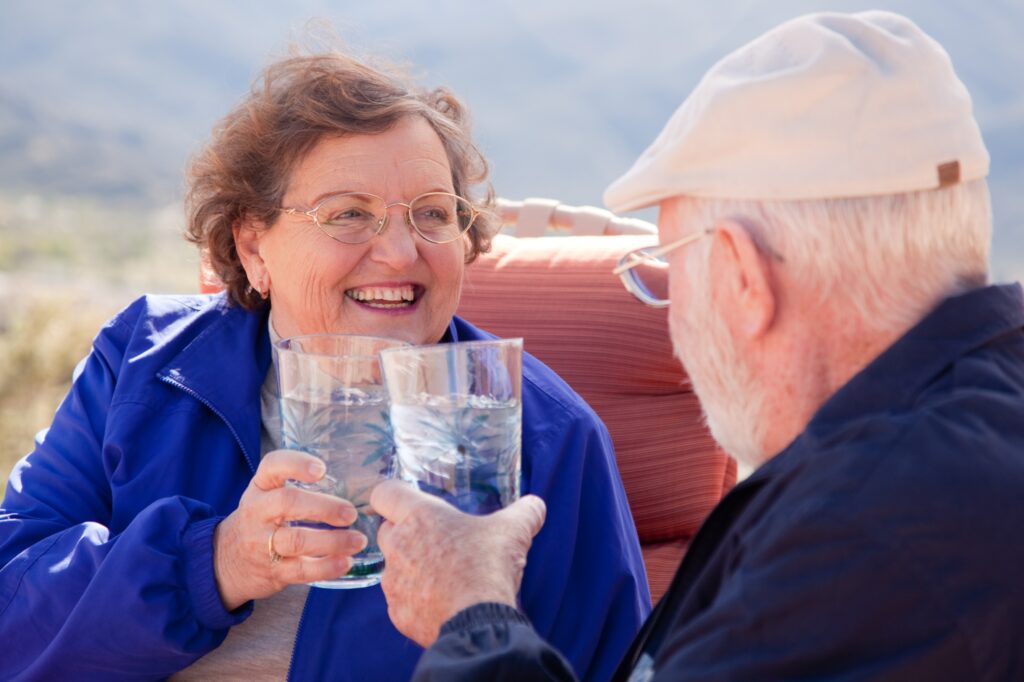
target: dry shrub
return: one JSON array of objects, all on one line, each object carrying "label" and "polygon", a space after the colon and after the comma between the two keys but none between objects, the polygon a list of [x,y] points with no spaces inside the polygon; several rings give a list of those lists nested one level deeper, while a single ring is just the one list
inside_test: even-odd
[{"label": "dry shrub", "polygon": [[4,491],[9,473],[14,464],[32,449],[34,434],[48,426],[57,407],[69,389],[75,365],[89,352],[93,338],[103,322],[115,312],[119,305],[78,296],[50,293],[41,298],[32,298],[26,301],[0,301],[0,475]]}]

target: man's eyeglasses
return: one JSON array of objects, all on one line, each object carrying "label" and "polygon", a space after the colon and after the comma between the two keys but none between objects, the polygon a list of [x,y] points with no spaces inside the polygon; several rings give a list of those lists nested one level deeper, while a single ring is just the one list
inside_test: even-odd
[{"label": "man's eyeglasses", "polygon": [[670,304],[668,292],[668,264],[665,256],[672,251],[713,233],[713,229],[708,228],[685,236],[666,245],[646,247],[629,252],[622,257],[612,272],[619,276],[625,288],[643,303],[655,307],[664,307]]},{"label": "man's eyeglasses", "polygon": [[456,240],[471,228],[479,213],[468,200],[453,194],[442,192],[429,192],[417,196],[408,203],[396,202],[388,205],[382,197],[366,193],[343,193],[329,196],[310,210],[283,207],[278,209],[289,215],[306,215],[329,237],[345,244],[358,244],[366,242],[382,232],[388,223],[388,210],[395,206],[404,206],[407,223],[426,241],[436,244],[448,243]]}]

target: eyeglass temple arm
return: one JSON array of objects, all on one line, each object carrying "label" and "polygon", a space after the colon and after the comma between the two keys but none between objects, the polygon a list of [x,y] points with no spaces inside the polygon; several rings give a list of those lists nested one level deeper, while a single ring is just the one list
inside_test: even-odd
[{"label": "eyeglass temple arm", "polygon": [[646,260],[659,257],[675,249],[697,240],[714,232],[713,228],[709,228],[698,232],[689,234],[666,245],[661,246],[653,250],[646,250],[630,252],[625,257],[629,261],[620,264],[613,269],[612,274],[617,275],[635,267]]}]

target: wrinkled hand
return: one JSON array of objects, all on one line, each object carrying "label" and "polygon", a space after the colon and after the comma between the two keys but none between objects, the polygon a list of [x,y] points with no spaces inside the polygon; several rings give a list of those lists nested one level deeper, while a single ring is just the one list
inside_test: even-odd
[{"label": "wrinkled hand", "polygon": [[[325,474],[323,463],[307,453],[288,450],[278,450],[266,454],[241,498],[238,508],[219,524],[214,534],[214,563],[217,585],[226,609],[232,610],[252,599],[269,597],[290,584],[335,578],[347,572],[352,566],[351,555],[366,547],[366,536],[354,530],[334,530],[293,527],[286,524],[292,520],[318,521],[335,526],[348,526],[356,520],[356,510],[350,502],[327,494],[283,486],[288,478],[313,484]],[[281,558],[272,562],[270,546]]]},{"label": "wrinkled hand", "polygon": [[528,495],[506,508],[487,516],[472,516],[461,512],[439,498],[423,493],[408,483],[392,480],[378,485],[371,495],[371,507],[386,519],[378,533],[378,543],[385,557],[382,587],[388,603],[389,616],[398,630],[424,647],[429,646],[437,637],[442,624],[464,608],[480,602],[499,602],[515,607],[527,554],[533,539],[544,523],[546,508],[540,497]]}]

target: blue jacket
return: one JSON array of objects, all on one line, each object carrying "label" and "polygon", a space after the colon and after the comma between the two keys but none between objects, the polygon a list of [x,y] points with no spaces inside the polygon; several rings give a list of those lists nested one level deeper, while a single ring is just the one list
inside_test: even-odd
[{"label": "blue jacket", "polygon": [[[736,487],[719,504],[694,538],[673,582],[626,657],[615,679],[672,680],[931,680],[1024,681],[1024,541],[1024,298],[1019,284],[977,290],[948,299],[831,397],[794,442]],[[514,680],[571,679],[571,674],[514,609],[479,604],[458,614],[423,658],[416,674],[418,680],[492,680],[496,670]]]},{"label": "blue jacket", "polygon": [[[222,296],[150,297],[139,299],[104,327],[46,435],[11,474],[0,517],[0,679],[134,679],[163,677],[183,668],[221,643],[230,627],[250,615],[252,603],[226,613],[214,580],[212,534],[218,521],[234,510],[258,463],[260,426],[259,392],[271,362],[265,311],[252,313],[231,305]],[[523,491],[540,495],[548,505],[548,519],[529,556],[520,601],[540,632],[564,651],[581,675],[606,680],[649,610],[649,595],[638,543],[606,429],[591,409],[543,364],[526,355],[523,370]],[[392,628],[380,586],[356,590],[309,590],[290,666],[292,679],[373,680],[408,679],[423,650]],[[451,339],[491,338],[457,317],[448,330]]]}]

